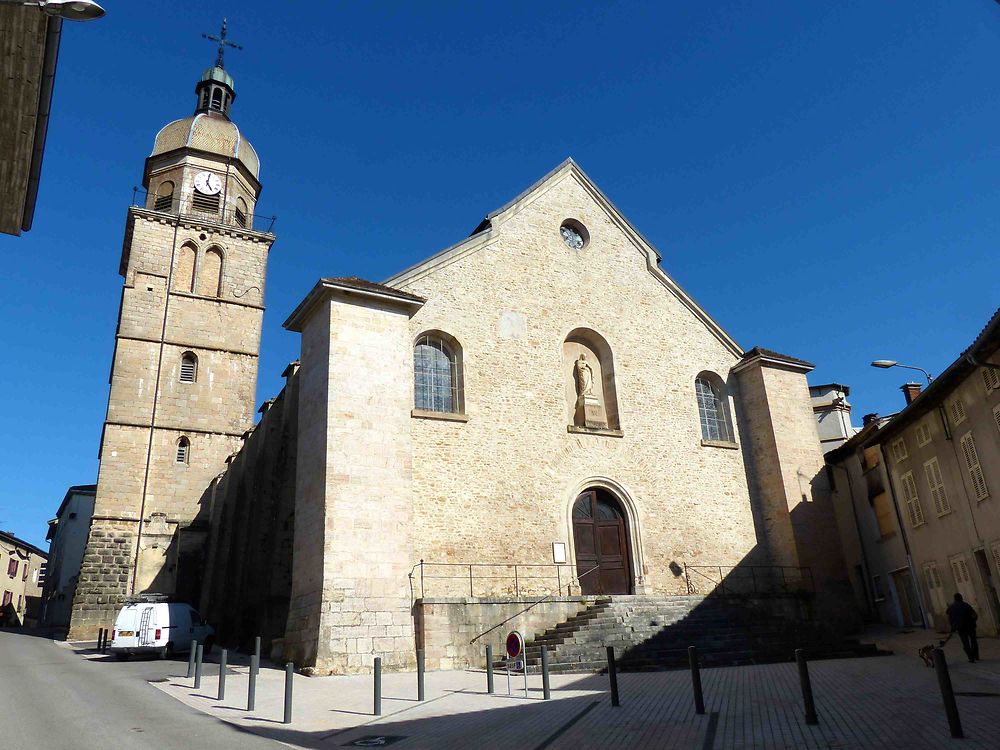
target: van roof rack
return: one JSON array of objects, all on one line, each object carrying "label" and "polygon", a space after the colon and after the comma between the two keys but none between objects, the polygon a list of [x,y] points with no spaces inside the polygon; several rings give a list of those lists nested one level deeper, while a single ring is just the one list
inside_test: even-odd
[{"label": "van roof rack", "polygon": [[126,604],[147,603],[170,602],[171,596],[167,594],[155,593],[143,593],[136,595],[130,596],[125,599]]}]

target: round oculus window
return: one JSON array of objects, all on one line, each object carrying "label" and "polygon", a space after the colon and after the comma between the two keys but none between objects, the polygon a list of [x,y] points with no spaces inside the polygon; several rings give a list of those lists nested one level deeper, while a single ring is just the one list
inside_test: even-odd
[{"label": "round oculus window", "polygon": [[566,245],[572,249],[579,250],[584,247],[588,238],[587,232],[583,225],[573,221],[565,221],[560,228],[560,233]]}]

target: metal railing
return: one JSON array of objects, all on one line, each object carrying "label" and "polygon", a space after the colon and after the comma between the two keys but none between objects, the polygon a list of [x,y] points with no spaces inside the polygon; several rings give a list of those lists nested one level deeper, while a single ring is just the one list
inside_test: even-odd
[{"label": "metal railing", "polygon": [[413,566],[409,575],[413,598],[444,597],[475,597],[508,596],[518,597],[563,590],[569,595],[572,584],[580,578],[575,575],[575,566],[570,564],[458,563],[430,563],[423,560]]},{"label": "metal railing", "polygon": [[259,213],[244,213],[242,209],[233,206],[225,207],[221,205],[216,209],[201,210],[193,205],[183,212],[179,211],[181,197],[176,193],[172,196],[169,205],[165,205],[163,197],[150,194],[134,186],[131,206],[167,214],[192,221],[208,222],[228,225],[257,232],[271,233],[277,216],[264,216]]},{"label": "metal railing", "polygon": [[733,596],[742,596],[766,594],[792,594],[811,593],[815,591],[813,576],[810,567],[745,565],[735,566],[694,566],[685,564],[684,571],[688,594],[695,594]]},{"label": "metal railing", "polygon": [[[561,596],[561,592],[556,594],[551,593],[533,602],[523,609],[479,634],[470,640],[470,645],[489,633],[499,628],[515,619],[540,604],[557,596]],[[600,566],[593,567],[582,574],[573,579],[577,582],[586,576],[596,571]]]}]

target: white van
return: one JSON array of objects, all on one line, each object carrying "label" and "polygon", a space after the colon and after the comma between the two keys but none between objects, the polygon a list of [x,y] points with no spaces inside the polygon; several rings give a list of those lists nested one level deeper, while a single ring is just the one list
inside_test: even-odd
[{"label": "white van", "polygon": [[156,654],[162,658],[178,653],[189,651],[192,639],[204,645],[205,654],[210,653],[214,640],[214,629],[203,621],[197,611],[188,604],[163,601],[140,600],[126,604],[117,616],[110,644],[110,651],[122,660],[133,654]]}]

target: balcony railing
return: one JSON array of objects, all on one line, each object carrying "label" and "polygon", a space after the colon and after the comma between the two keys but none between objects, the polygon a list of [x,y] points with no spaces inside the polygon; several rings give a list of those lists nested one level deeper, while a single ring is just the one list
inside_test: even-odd
[{"label": "balcony railing", "polygon": [[810,567],[776,566],[697,566],[685,565],[684,570],[688,594],[697,594],[723,596],[740,596],[813,593],[815,589]]},{"label": "balcony railing", "polygon": [[422,560],[413,566],[409,575],[413,598],[466,598],[510,597],[518,598],[551,594],[554,590],[561,595],[570,596],[577,577],[575,564],[429,563]]},{"label": "balcony railing", "polygon": [[193,221],[204,221],[229,225],[258,232],[271,233],[277,216],[264,216],[258,212],[254,213],[246,212],[234,206],[225,207],[221,205],[217,208],[190,206],[184,212],[180,211],[180,196],[175,193],[172,197],[151,195],[137,187],[133,189],[132,206],[153,210]]}]

